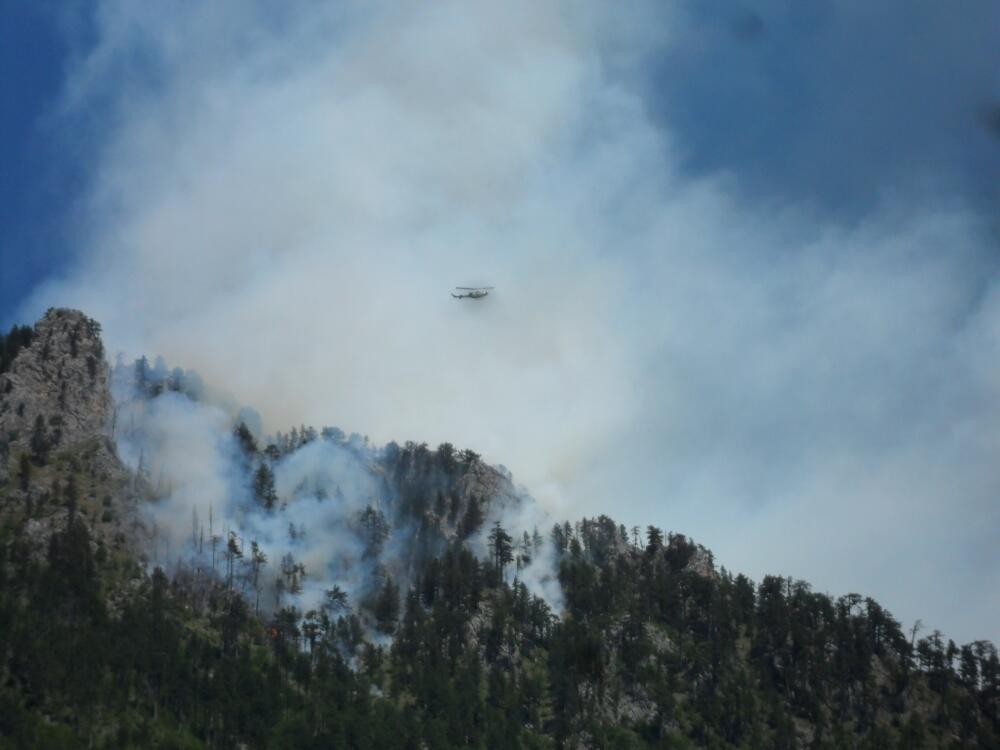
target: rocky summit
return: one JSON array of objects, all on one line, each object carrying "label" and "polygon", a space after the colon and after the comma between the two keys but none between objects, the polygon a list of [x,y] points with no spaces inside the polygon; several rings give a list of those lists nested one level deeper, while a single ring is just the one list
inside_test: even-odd
[{"label": "rocky summit", "polygon": [[0,442],[9,457],[12,448],[30,448],[33,440],[36,449],[55,450],[74,447],[83,441],[91,441],[102,436],[111,411],[109,373],[98,323],[78,311],[66,309],[50,309],[35,326],[31,344],[20,352],[6,372],[0,374]]},{"label": "rocky summit", "polygon": [[34,556],[43,556],[53,534],[67,524],[67,492],[71,497],[75,519],[94,537],[122,549],[130,535],[124,531],[122,509],[128,485],[126,468],[119,462],[108,432],[113,415],[109,369],[98,323],[77,310],[52,308],[24,336],[25,341],[0,376],[0,485],[5,487],[3,501],[7,514],[22,508],[25,516],[24,536]]}]

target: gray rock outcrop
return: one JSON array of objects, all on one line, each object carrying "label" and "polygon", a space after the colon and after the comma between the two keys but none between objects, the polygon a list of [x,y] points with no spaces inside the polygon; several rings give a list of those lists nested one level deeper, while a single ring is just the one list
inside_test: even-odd
[{"label": "gray rock outcrop", "polygon": [[36,450],[43,447],[49,452],[73,447],[85,441],[103,441],[106,424],[112,408],[109,386],[110,371],[105,359],[99,324],[76,310],[52,308],[35,324],[35,334],[31,345],[20,351],[7,372],[0,374],[0,482],[11,468],[9,464],[16,452]]}]

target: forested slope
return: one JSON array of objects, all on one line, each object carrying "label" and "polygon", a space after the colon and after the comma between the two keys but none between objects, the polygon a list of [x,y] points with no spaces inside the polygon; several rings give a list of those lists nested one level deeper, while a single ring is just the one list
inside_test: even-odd
[{"label": "forested slope", "polygon": [[[625,528],[607,517],[526,527],[526,499],[504,471],[491,468],[470,451],[408,443],[377,448],[332,428],[259,439],[238,419],[226,427],[227,475],[240,511],[225,530],[195,515],[178,543],[164,526],[183,489],[160,477],[149,451],[164,438],[149,427],[124,436],[125,401],[99,415],[106,398],[88,392],[90,381],[114,383],[115,373],[85,359],[98,350],[99,329],[70,311],[52,311],[24,342],[0,380],[3,472],[0,477],[0,747],[518,748],[545,747],[944,748],[1000,746],[1000,666],[994,646],[984,641],[958,647],[939,633],[905,629],[877,602],[854,593],[832,599],[799,581],[769,576],[758,583],[716,567],[711,553],[680,534]],[[189,376],[139,363],[117,372],[134,386],[128,401],[135,414],[160,414],[160,399],[179,415],[199,398]],[[21,389],[46,377],[45,393],[27,400]],[[139,445],[135,467],[121,454]]]}]

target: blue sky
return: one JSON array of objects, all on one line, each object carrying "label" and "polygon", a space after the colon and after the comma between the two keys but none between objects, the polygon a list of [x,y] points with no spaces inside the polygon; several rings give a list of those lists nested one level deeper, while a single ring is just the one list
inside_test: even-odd
[{"label": "blue sky", "polygon": [[652,106],[670,123],[690,150],[689,167],[694,170],[735,169],[746,190],[784,198],[808,195],[824,210],[857,217],[879,199],[879,192],[900,184],[926,183],[928,190],[961,192],[995,210],[999,193],[1000,154],[996,133],[987,126],[991,106],[995,109],[1000,64],[996,50],[1000,19],[995,3],[970,2],[957,7],[919,0],[915,2],[844,3],[693,3],[695,31],[702,41],[670,50],[656,62]]},{"label": "blue sky", "polygon": [[[298,423],[335,424],[385,440],[453,441],[506,465],[554,515],[610,513],[628,525],[650,523],[691,534],[733,570],[794,575],[832,593],[869,592],[906,622],[919,617],[962,640],[1000,637],[1000,471],[1000,301],[997,203],[1000,181],[998,6],[985,0],[950,5],[922,0],[881,2],[650,2],[615,8],[599,2],[403,8],[387,3],[180,2],[169,7],[106,0],[55,14],[8,2],[2,10],[3,171],[0,184],[0,322],[29,321],[51,303],[79,306],[103,322],[111,351],[154,354],[199,371],[227,405],[253,405],[271,430]],[[451,285],[495,284],[486,304],[455,308]]]},{"label": "blue sky", "polygon": [[59,171],[59,162],[49,137],[44,132],[44,118],[59,94],[67,51],[65,40],[49,15],[34,4],[8,2],[3,5],[3,20],[0,24],[0,90],[0,145],[3,167],[0,171],[0,244],[3,272],[0,279],[0,318],[8,320],[30,289],[48,272],[54,259],[48,254],[56,243],[49,227],[57,221],[70,193],[56,177]]}]

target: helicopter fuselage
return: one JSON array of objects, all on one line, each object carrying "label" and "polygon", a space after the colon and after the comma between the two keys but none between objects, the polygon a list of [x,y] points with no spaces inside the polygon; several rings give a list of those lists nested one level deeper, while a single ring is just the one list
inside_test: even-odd
[{"label": "helicopter fuselage", "polygon": [[481,299],[489,294],[489,290],[484,288],[472,288],[465,293],[455,294],[453,291],[452,296],[457,299],[471,298],[472,299]]}]

